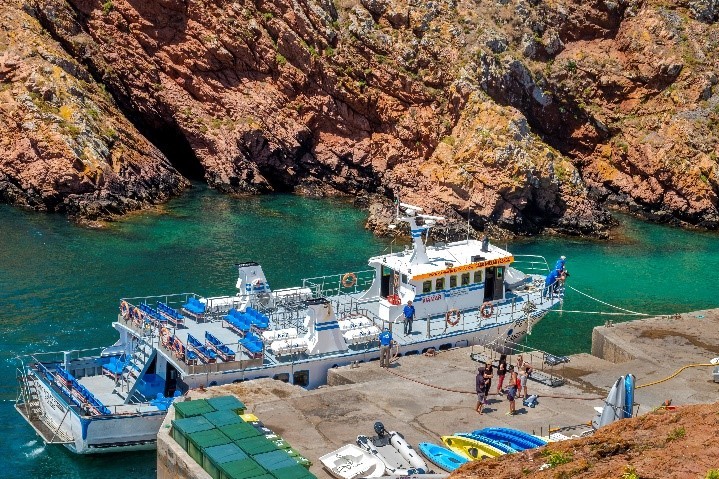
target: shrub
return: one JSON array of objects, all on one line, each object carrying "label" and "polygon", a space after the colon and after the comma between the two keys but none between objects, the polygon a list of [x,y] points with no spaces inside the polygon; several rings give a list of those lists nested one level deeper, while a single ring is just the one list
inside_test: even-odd
[{"label": "shrub", "polygon": [[677,427],[669,433],[668,438],[667,436],[667,441],[671,441],[676,440],[682,438],[686,436],[686,432],[684,427]]},{"label": "shrub", "polygon": [[543,454],[547,461],[550,467],[556,467],[556,466],[568,463],[572,461],[572,454],[568,452],[566,453],[557,451],[545,450]]},{"label": "shrub", "polygon": [[107,0],[102,4],[102,8],[103,12],[106,16],[108,14],[112,11],[113,7],[113,3],[112,0]]}]

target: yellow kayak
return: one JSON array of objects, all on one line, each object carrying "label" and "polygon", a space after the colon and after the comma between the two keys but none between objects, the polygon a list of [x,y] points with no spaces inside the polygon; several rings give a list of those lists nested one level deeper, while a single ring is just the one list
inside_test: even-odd
[{"label": "yellow kayak", "polygon": [[473,439],[457,436],[442,436],[441,438],[444,444],[453,451],[471,460],[479,460],[497,457],[504,454],[503,452],[489,445]]}]

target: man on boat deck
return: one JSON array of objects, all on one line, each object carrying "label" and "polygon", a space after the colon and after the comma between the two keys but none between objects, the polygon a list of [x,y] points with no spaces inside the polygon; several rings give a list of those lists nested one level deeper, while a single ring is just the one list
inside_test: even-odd
[{"label": "man on boat deck", "polygon": [[545,286],[543,292],[543,297],[553,297],[553,293],[555,292],[557,286],[557,282],[559,277],[559,272],[555,269],[550,272],[547,276],[545,280]]},{"label": "man on boat deck", "polygon": [[562,255],[557,261],[555,265],[555,270],[556,270],[560,273],[564,272],[565,270],[566,258],[567,257]]},{"label": "man on boat deck", "polygon": [[383,332],[382,330],[379,336],[380,344],[380,367],[389,367],[390,359],[390,352],[392,341],[392,334],[385,325]]},{"label": "man on boat deck", "polygon": [[415,309],[413,305],[411,300],[408,300],[406,305],[403,310],[404,318],[404,334],[407,335],[412,333],[412,324],[415,314]]}]

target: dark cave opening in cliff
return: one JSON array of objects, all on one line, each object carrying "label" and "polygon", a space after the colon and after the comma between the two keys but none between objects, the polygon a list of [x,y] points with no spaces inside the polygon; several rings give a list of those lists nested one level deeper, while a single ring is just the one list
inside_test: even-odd
[{"label": "dark cave opening in cliff", "polygon": [[201,163],[195,154],[188,140],[175,125],[164,125],[158,128],[144,128],[143,125],[136,122],[138,128],[168,159],[181,175],[190,180],[204,181],[205,175],[205,170]]}]

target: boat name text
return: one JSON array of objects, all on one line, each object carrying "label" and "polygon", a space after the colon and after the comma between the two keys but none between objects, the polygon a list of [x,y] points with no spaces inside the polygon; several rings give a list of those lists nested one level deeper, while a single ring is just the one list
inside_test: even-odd
[{"label": "boat name text", "polygon": [[434,272],[427,273],[411,277],[414,280],[420,280],[440,276],[479,269],[482,268],[500,265],[507,265],[514,261],[513,255],[509,257],[499,258],[498,259],[488,260],[450,268]]}]

